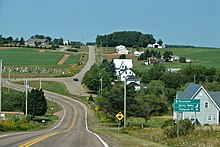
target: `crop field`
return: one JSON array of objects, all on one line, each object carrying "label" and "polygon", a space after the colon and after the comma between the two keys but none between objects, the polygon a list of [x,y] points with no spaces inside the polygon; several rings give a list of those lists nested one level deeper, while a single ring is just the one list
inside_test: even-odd
[{"label": "crop field", "polygon": [[[160,49],[150,48],[147,50],[151,51],[150,50],[160,51],[160,52],[162,55],[165,50],[170,51],[172,51],[174,55],[181,57],[189,58],[193,60],[193,62],[191,63],[179,63],[178,61],[174,62],[167,62],[164,64],[166,67],[173,68],[179,68],[184,67],[190,64],[193,65],[199,65],[204,66],[208,68],[212,67],[219,68],[220,68],[220,49],[208,48],[172,48]],[[147,65],[144,64],[144,61],[138,61],[136,56],[131,56],[136,49],[132,48],[129,48],[130,52],[127,56],[128,59],[133,59],[134,69],[135,70],[141,73],[142,73],[148,70],[151,66]],[[115,58],[119,58],[119,55],[112,53],[115,53],[115,49],[112,47],[103,47],[102,49],[103,54],[103,58],[107,58],[110,61]],[[97,57],[97,62],[101,61],[100,60],[101,54],[100,47],[96,49]],[[143,49],[138,49],[143,51],[148,49],[145,48],[141,48]]]},{"label": "crop field", "polygon": [[[70,71],[72,67],[75,67],[81,58],[81,54],[79,54],[65,53],[70,55],[68,59],[61,65],[56,64],[63,58],[64,53],[51,50],[48,50],[40,51],[40,49],[30,48],[7,48],[1,47],[0,50],[0,59],[3,59],[3,67],[7,69],[13,69],[12,72],[13,72],[12,76],[16,76],[15,75],[19,77],[19,74],[25,74],[28,72],[22,72],[25,68],[27,69],[29,73],[27,74],[31,75],[31,74],[35,75],[40,73],[44,76],[43,77],[48,75],[52,76],[59,75],[64,72]],[[35,70],[37,67],[37,71]]]}]

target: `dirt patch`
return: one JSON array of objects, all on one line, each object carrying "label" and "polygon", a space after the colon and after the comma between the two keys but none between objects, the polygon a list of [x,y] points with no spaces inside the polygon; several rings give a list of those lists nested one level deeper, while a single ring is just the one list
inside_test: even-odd
[{"label": "dirt patch", "polygon": [[45,49],[42,49],[37,52],[45,52]]},{"label": "dirt patch", "polygon": [[68,59],[70,55],[68,54],[64,54],[60,61],[56,64],[61,65]]}]

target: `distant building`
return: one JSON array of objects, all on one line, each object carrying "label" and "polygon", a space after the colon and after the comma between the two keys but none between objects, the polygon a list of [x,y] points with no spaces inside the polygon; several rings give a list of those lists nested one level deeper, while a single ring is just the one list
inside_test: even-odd
[{"label": "distant building", "polygon": [[115,49],[118,54],[128,54],[129,51],[127,50],[125,46],[121,45],[117,46],[116,45]]},{"label": "distant building", "polygon": [[46,39],[37,39],[32,38],[28,39],[25,43],[25,45],[35,46],[36,45],[48,45],[51,43]]},{"label": "distant building", "polygon": [[132,69],[133,68],[133,64],[132,59],[113,59],[113,64],[114,62],[116,70],[116,74],[117,78],[125,69]]},{"label": "distant building", "polygon": [[134,51],[134,55],[138,57],[139,56],[145,52]]},{"label": "distant building", "polygon": [[135,90],[140,90],[140,81],[136,76],[136,75],[132,70],[133,66],[132,59],[113,59],[113,63],[115,64],[116,74],[117,80],[122,81],[126,81],[127,86],[129,84],[133,84],[135,88]]}]

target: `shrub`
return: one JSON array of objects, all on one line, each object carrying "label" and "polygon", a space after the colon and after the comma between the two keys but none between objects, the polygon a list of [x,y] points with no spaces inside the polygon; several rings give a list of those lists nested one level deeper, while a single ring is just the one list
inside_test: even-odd
[{"label": "shrub", "polygon": [[78,52],[78,50],[76,49],[67,49],[67,51],[74,52]]},{"label": "shrub", "polygon": [[[179,135],[181,135],[179,136],[188,134],[192,133],[193,130],[194,132],[194,128],[195,129],[193,124],[192,123],[189,119],[183,119],[185,120],[180,120],[179,123]],[[164,134],[165,134],[168,136],[166,137],[173,138],[177,137],[177,124],[169,126],[168,125],[165,129],[164,127]]]}]

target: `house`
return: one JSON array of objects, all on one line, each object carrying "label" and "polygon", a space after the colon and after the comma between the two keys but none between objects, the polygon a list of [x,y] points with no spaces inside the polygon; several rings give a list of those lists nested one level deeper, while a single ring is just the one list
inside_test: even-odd
[{"label": "house", "polygon": [[167,71],[172,72],[172,73],[177,72],[181,70],[181,68],[167,68]]},{"label": "house", "polygon": [[186,61],[186,63],[191,63],[192,61],[192,59],[187,58]]},{"label": "house", "polygon": [[134,85],[135,89],[135,91],[139,91],[140,89],[140,81],[136,76],[132,75],[128,75],[126,79],[126,83],[127,85],[131,84]]},{"label": "house", "polygon": [[171,62],[175,61],[179,61],[179,59],[180,57],[175,55],[171,55],[171,59],[170,60]]},{"label": "house", "polygon": [[128,51],[125,46],[121,45],[117,46],[116,45],[115,49],[118,54],[128,54]]},{"label": "house", "polygon": [[32,38],[28,39],[25,43],[25,45],[35,46],[36,45],[49,45],[50,42],[46,39],[37,39]]},{"label": "house", "polygon": [[145,52],[141,51],[143,52],[135,51],[134,51],[134,55],[138,57]]},{"label": "house", "polygon": [[129,76],[136,76],[136,74],[130,69],[125,69],[123,72],[122,70],[119,76],[120,76],[120,81],[125,81],[125,77],[126,78]]},{"label": "house", "polygon": [[150,57],[146,60],[148,61],[145,61],[145,65],[152,65],[157,64],[158,60],[156,57]]},{"label": "house", "polygon": [[194,122],[198,123],[202,125],[207,124],[220,124],[220,92],[212,92],[208,91],[201,85],[190,83],[185,90],[181,92],[177,92],[176,96],[177,100],[178,98],[185,99],[200,99],[200,112],[174,112],[173,117],[176,121],[178,115],[180,119],[184,119],[187,118]]},{"label": "house", "polygon": [[119,79],[120,74],[126,69],[132,69],[133,68],[133,64],[132,59],[113,59],[113,63],[115,64],[116,74],[116,75]]}]

